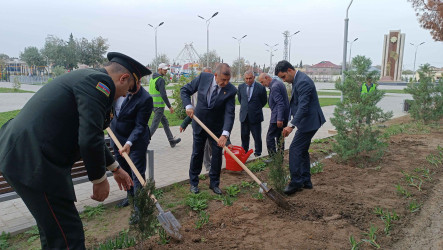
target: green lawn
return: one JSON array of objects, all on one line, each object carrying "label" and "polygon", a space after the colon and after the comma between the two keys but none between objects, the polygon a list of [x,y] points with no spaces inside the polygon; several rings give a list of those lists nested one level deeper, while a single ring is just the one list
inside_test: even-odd
[{"label": "green lawn", "polygon": [[0,93],[36,93],[32,91],[29,91],[21,90],[19,89],[15,90],[12,88],[6,88],[0,87]]},{"label": "green lawn", "polygon": [[335,92],[321,91],[317,91],[317,93],[320,97],[320,95],[325,96],[339,96],[342,94],[339,92]]},{"label": "green lawn", "polygon": [[13,110],[15,111],[0,112],[0,128],[4,124],[9,120],[12,118],[13,118],[18,114],[20,110]]},{"label": "green lawn", "polygon": [[392,89],[390,90],[383,90],[384,92],[389,93],[396,93],[403,94],[407,94],[403,89],[397,90]]},{"label": "green lawn", "polygon": [[339,103],[340,102],[340,98],[319,98],[320,105],[321,107],[335,105]]}]

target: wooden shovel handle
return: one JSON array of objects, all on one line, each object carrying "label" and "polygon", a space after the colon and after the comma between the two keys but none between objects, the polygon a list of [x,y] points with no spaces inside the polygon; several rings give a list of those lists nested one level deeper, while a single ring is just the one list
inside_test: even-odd
[{"label": "wooden shovel handle", "polygon": [[[142,186],[146,186],[146,182],[143,178],[131,159],[130,158],[126,152],[125,153],[124,151],[123,156],[132,170],[135,174]],[[106,130],[115,144],[116,144],[119,150],[123,149],[121,144],[118,140],[115,135],[109,127],[105,129]],[[157,200],[153,194],[151,194],[150,197],[154,202],[155,203],[157,203]]]},{"label": "wooden shovel handle", "polygon": [[[262,182],[245,166],[243,162],[240,161],[236,155],[232,153],[232,152],[228,147],[224,146],[225,151],[235,160],[252,179],[260,185],[262,185]],[[218,138],[199,120],[194,113],[193,118],[217,143],[218,139]]]}]

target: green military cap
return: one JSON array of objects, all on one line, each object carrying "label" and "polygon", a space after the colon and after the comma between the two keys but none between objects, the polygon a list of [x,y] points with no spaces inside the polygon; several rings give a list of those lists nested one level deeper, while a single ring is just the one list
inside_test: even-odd
[{"label": "green military cap", "polygon": [[115,62],[121,65],[127,69],[134,77],[137,83],[143,76],[149,75],[152,73],[149,69],[137,61],[130,57],[121,53],[117,52],[109,52],[107,55],[108,60],[112,62]]}]

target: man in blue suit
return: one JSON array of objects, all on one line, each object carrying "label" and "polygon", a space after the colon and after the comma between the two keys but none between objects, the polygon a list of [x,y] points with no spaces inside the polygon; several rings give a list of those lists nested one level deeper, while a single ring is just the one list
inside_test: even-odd
[{"label": "man in blue suit", "polygon": [[310,146],[311,140],[317,131],[326,121],[320,106],[316,89],[314,83],[307,75],[302,72],[295,70],[293,66],[288,62],[283,60],[278,63],[275,68],[275,74],[279,76],[283,81],[292,83],[292,91],[290,105],[290,115],[293,117],[288,126],[283,129],[283,134],[286,138],[297,126],[297,130],[289,149],[289,165],[291,176],[290,184],[285,188],[284,192],[289,195],[301,190],[302,188],[309,189],[313,188],[310,171],[310,158],[308,150]]},{"label": "man in blue suit", "polygon": [[289,104],[287,92],[284,83],[277,79],[272,78],[266,73],[262,73],[259,77],[259,82],[264,86],[270,88],[269,101],[269,106],[271,110],[271,116],[270,123],[266,139],[267,141],[267,147],[269,155],[271,156],[277,152],[276,145],[282,150],[284,150],[284,142],[280,141],[283,129],[287,124],[289,116]]},{"label": "man in blue suit", "polygon": [[117,147],[114,143],[113,144],[115,155],[118,162],[127,173],[132,173],[132,178],[134,185],[131,189],[127,191],[127,197],[120,203],[116,206],[122,207],[129,206],[128,197],[134,195],[137,189],[142,187],[141,184],[134,173],[121,154],[125,152],[129,155],[134,164],[144,179],[145,179],[146,164],[146,153],[151,137],[148,124],[153,108],[153,99],[149,93],[137,82],[137,90],[134,94],[119,98],[116,102],[114,109],[114,117],[110,126],[121,144],[124,145],[120,152]]},{"label": "man in blue suit", "polygon": [[249,150],[250,133],[252,133],[255,143],[255,149],[254,156],[260,156],[262,151],[262,142],[261,135],[262,131],[261,124],[264,121],[262,108],[267,104],[267,93],[265,87],[255,82],[253,71],[247,71],[244,75],[245,83],[240,84],[238,88],[238,99],[241,105],[240,111],[241,133],[242,146],[245,151]]},{"label": "man in blue suit", "polygon": [[[203,72],[196,78],[181,88],[181,98],[187,114],[192,119],[194,114],[219,138],[218,141],[213,140],[198,123],[192,122],[193,130],[193,151],[191,157],[190,168],[189,172],[190,178],[190,191],[193,193],[198,193],[199,174],[201,174],[205,142],[209,136],[212,149],[211,169],[209,173],[210,181],[210,189],[217,194],[223,194],[219,187],[222,158],[222,149],[225,145],[233,126],[235,115],[235,96],[238,90],[229,82],[231,74],[230,66],[225,63],[220,63],[216,68],[214,74]],[[191,103],[191,96],[197,92],[198,98],[196,108]]]}]

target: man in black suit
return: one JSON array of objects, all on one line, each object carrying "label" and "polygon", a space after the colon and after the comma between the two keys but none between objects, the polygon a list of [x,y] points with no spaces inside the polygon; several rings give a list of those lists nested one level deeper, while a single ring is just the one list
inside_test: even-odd
[{"label": "man in black suit", "polygon": [[290,115],[293,117],[288,126],[283,129],[283,134],[286,138],[297,126],[297,130],[289,149],[289,165],[291,176],[291,181],[284,191],[287,194],[292,194],[304,188],[309,189],[313,188],[310,171],[310,158],[308,150],[310,146],[311,140],[317,131],[326,121],[320,106],[316,89],[313,81],[304,73],[297,70],[288,62],[284,60],[278,63],[275,68],[275,74],[279,76],[283,81],[292,83],[292,91],[290,105]]},{"label": "man in black suit", "polygon": [[116,145],[112,142],[114,149],[115,155],[118,162],[126,172],[131,173],[134,187],[127,191],[128,197],[117,205],[119,207],[124,207],[129,205],[128,196],[133,197],[138,188],[141,188],[142,186],[138,179],[122,155],[125,151],[130,157],[140,174],[145,180],[146,162],[146,151],[150,141],[150,132],[148,124],[153,108],[153,99],[149,93],[138,83],[136,92],[125,97],[121,97],[115,102],[114,117],[111,123],[111,128],[119,141],[123,146],[122,150],[119,151]]},{"label": "man in black suit", "polygon": [[149,70],[137,61],[121,53],[111,52],[106,55],[111,62],[103,69],[81,69],[59,76],[36,92],[15,118],[7,122],[0,130],[0,170],[7,181],[21,197],[35,219],[39,230],[42,249],[85,249],[85,239],[82,222],[74,203],[76,199],[71,176],[71,169],[74,163],[82,157],[89,179],[93,184],[92,200],[103,201],[108,197],[110,189],[106,174],[106,168],[114,173],[114,177],[120,188],[129,189],[132,184],[131,178],[116,162],[105,143],[103,130],[109,125],[105,123],[107,113],[109,115],[114,100],[131,92],[135,92],[136,83],[145,75],[150,74]]},{"label": "man in black suit", "polygon": [[[238,90],[229,82],[231,74],[231,70],[228,64],[222,63],[216,67],[214,75],[210,73],[203,72],[196,78],[181,88],[181,97],[188,116],[192,118],[194,114],[219,138],[216,142],[210,137],[198,123],[192,122],[193,130],[193,151],[191,157],[190,168],[189,172],[190,178],[190,189],[192,193],[198,193],[199,174],[201,173],[202,167],[204,148],[206,139],[210,138],[212,149],[211,169],[209,173],[210,181],[210,189],[217,194],[223,194],[219,187],[222,158],[222,149],[225,145],[233,126],[235,115],[235,96]],[[196,108],[191,103],[191,96],[198,91],[198,98]]]},{"label": "man in black suit", "polygon": [[241,105],[240,111],[241,133],[242,146],[245,151],[249,151],[250,132],[255,140],[255,149],[254,156],[260,156],[262,152],[262,142],[261,135],[262,131],[261,124],[264,121],[262,108],[266,105],[267,99],[267,93],[265,87],[255,81],[254,75],[252,71],[247,71],[244,75],[245,83],[240,84],[238,88],[238,100]]}]

